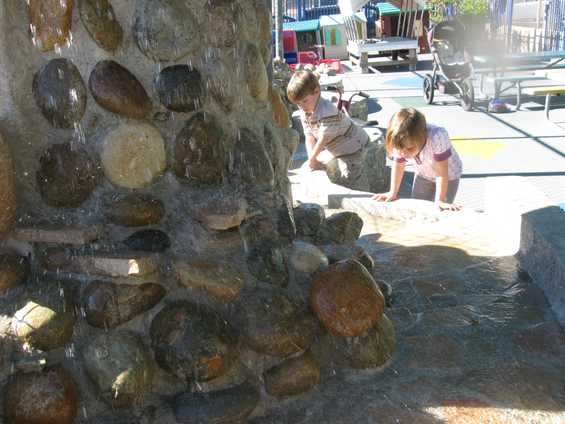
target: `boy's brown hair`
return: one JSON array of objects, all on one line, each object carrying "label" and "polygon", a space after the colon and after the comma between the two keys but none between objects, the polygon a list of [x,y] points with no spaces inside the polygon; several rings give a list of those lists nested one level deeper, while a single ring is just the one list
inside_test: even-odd
[{"label": "boy's brown hair", "polygon": [[410,107],[401,109],[393,115],[388,126],[385,141],[387,152],[392,154],[394,148],[401,150],[405,148],[407,143],[411,141],[418,141],[423,144],[427,136],[426,124],[426,120],[423,114],[414,108]]},{"label": "boy's brown hair", "polygon": [[294,103],[303,99],[308,95],[313,94],[316,89],[320,87],[318,77],[313,72],[306,70],[302,70],[294,73],[287,87],[287,95],[290,101]]}]

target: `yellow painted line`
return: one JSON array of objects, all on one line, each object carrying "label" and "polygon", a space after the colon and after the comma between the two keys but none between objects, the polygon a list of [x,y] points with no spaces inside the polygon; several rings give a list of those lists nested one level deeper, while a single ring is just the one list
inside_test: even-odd
[{"label": "yellow painted line", "polygon": [[482,159],[490,159],[504,150],[507,146],[504,142],[495,140],[483,139],[472,139],[461,137],[451,137],[451,142],[459,154],[463,155],[476,156]]}]

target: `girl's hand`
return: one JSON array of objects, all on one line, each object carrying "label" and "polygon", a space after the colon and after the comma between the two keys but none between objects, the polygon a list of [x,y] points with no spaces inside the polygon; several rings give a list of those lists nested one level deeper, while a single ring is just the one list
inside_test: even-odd
[{"label": "girl's hand", "polygon": [[448,203],[440,201],[436,201],[435,203],[440,210],[443,211],[445,210],[456,211],[460,210],[461,208],[459,205],[453,204]]},{"label": "girl's hand", "polygon": [[389,202],[393,201],[397,199],[397,194],[394,193],[389,191],[390,192],[383,193],[379,193],[372,196],[371,199],[376,201],[383,202]]}]

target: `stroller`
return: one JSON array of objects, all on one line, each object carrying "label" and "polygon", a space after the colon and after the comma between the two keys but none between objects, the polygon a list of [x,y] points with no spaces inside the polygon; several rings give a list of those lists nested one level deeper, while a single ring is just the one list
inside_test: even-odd
[{"label": "stroller", "polygon": [[446,94],[459,95],[462,108],[466,111],[472,110],[474,103],[474,93],[472,77],[472,66],[465,50],[465,27],[458,20],[442,21],[428,32],[428,43],[433,56],[433,71],[432,75],[427,74],[423,82],[423,91],[426,102],[432,104],[434,97],[434,91],[437,90],[441,93]]}]

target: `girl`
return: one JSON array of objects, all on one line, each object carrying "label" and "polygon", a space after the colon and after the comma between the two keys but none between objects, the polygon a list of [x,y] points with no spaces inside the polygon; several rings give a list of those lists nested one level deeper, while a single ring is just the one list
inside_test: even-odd
[{"label": "girl", "polygon": [[405,169],[407,159],[414,163],[416,173],[412,190],[412,198],[434,201],[441,210],[456,210],[460,208],[453,204],[462,171],[462,165],[460,157],[451,144],[447,132],[444,128],[426,124],[425,115],[413,108],[403,108],[393,115],[386,133],[386,146],[388,153],[392,154],[394,162],[392,167],[390,192],[373,195],[372,199],[386,202],[396,200]]}]

